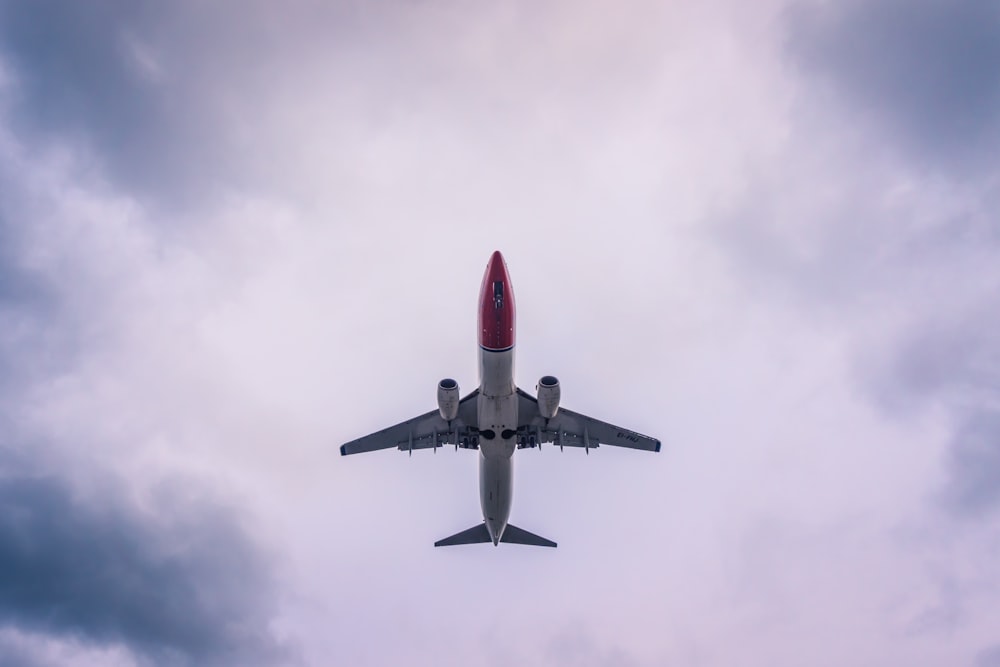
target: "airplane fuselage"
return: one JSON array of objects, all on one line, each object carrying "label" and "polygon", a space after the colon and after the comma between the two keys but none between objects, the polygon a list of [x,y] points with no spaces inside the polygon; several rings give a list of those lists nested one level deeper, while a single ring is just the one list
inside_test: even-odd
[{"label": "airplane fuselage", "polygon": [[484,276],[480,294],[479,325],[479,356],[480,390],[478,401],[480,492],[481,507],[486,526],[494,546],[498,544],[508,523],[512,502],[513,476],[513,454],[516,448],[516,431],[518,427],[518,403],[514,379],[515,305],[508,272],[501,254],[496,251],[491,257]]}]

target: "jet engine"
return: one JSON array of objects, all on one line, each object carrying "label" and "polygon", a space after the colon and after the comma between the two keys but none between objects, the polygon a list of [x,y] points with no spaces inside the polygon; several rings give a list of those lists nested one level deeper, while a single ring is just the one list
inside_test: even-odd
[{"label": "jet engine", "polygon": [[446,378],[440,381],[437,388],[437,398],[440,414],[443,419],[449,422],[455,419],[458,413],[460,397],[458,384],[454,379]]},{"label": "jet engine", "polygon": [[536,387],[539,412],[543,418],[550,419],[555,417],[558,410],[560,399],[560,387],[558,379],[553,376],[543,376],[539,381]]}]

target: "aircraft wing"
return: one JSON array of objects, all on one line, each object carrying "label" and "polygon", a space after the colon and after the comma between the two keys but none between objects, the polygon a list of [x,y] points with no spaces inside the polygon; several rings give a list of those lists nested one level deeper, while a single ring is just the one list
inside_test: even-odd
[{"label": "aircraft wing", "polygon": [[434,448],[445,445],[467,448],[477,448],[477,403],[475,399],[479,392],[477,388],[460,400],[458,414],[451,424],[442,419],[438,410],[432,411],[347,443],[340,447],[341,454],[346,455],[367,452],[395,447],[404,451],[419,449]]},{"label": "aircraft wing", "polygon": [[532,446],[543,443],[552,443],[561,447],[566,446],[583,447],[588,450],[603,445],[609,445],[649,451],[660,452],[661,441],[560,407],[554,418],[547,420],[540,415],[536,398],[518,388],[519,446]]}]

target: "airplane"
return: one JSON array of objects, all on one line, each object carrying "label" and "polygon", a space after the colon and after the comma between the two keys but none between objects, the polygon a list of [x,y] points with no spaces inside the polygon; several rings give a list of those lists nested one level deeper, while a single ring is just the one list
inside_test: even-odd
[{"label": "airplane", "polygon": [[536,396],[532,396],[516,386],[514,379],[515,303],[507,266],[500,251],[495,251],[489,259],[480,290],[478,323],[480,386],[462,398],[455,379],[445,378],[437,386],[438,409],[342,445],[341,456],[394,448],[411,453],[416,449],[434,449],[447,445],[479,451],[480,502],[484,522],[434,543],[434,547],[484,543],[509,543],[556,548],[556,543],[508,523],[512,500],[512,471],[513,455],[516,449],[540,447],[545,442],[560,447],[581,447],[588,453],[602,444],[656,452],[662,447],[659,440],[560,407],[560,384],[556,377],[548,375],[542,377],[536,386]]}]

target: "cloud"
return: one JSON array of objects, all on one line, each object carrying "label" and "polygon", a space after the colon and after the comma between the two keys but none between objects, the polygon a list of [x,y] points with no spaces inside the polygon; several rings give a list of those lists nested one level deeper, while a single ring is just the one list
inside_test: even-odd
[{"label": "cloud", "polygon": [[977,318],[964,320],[950,311],[939,319],[916,323],[908,337],[897,343],[890,359],[890,367],[884,370],[894,382],[885,391],[887,400],[905,401],[951,395],[957,400],[990,399],[990,394],[996,392],[997,381],[1000,377],[1000,348],[990,333],[1000,322],[986,306],[989,300],[985,299]]},{"label": "cloud", "polygon": [[[94,171],[135,195],[166,208],[179,208],[205,196],[226,177],[226,128],[213,122],[212,103],[216,98],[204,78],[213,68],[212,39],[217,39],[219,49],[225,52],[227,22],[212,22],[185,3],[170,12],[152,5],[107,0],[85,7],[65,0],[13,1],[0,7],[0,46],[10,75],[10,124],[37,149],[69,145],[89,156]],[[220,31],[215,35],[206,31],[209,24]]]},{"label": "cloud", "polygon": [[983,649],[977,655],[975,661],[975,667],[1000,667],[1000,644],[995,644]]},{"label": "cloud", "polygon": [[25,376],[36,371],[47,357],[24,354],[29,349],[38,349],[52,334],[46,335],[45,318],[55,313],[55,295],[51,287],[44,278],[25,266],[19,253],[22,248],[18,231],[14,224],[6,223],[4,204],[0,204],[0,326],[0,390],[15,392],[24,388],[22,381]]},{"label": "cloud", "polygon": [[92,171],[143,202],[174,213],[203,205],[224,191],[268,187],[255,168],[273,176],[266,163],[275,157],[271,145],[261,146],[261,132],[267,132],[275,96],[280,99],[291,81],[301,85],[303,72],[310,72],[309,84],[316,82],[317,61],[322,60],[336,99],[347,88],[364,84],[365,74],[340,61],[340,52],[351,49],[360,24],[384,36],[392,27],[381,25],[382,12],[340,2],[321,8],[307,3],[290,5],[276,18],[269,3],[226,1],[209,4],[183,1],[164,6],[118,0],[103,0],[86,7],[65,0],[13,1],[0,5],[0,52],[9,88],[10,123],[36,150],[69,145],[89,158]]},{"label": "cloud", "polygon": [[75,638],[56,638],[47,634],[22,632],[8,626],[0,629],[0,664],[22,667],[59,667],[70,664],[76,667],[138,667],[150,664],[144,658],[135,656],[122,646],[97,646]]},{"label": "cloud", "polygon": [[45,658],[39,657],[31,648],[8,641],[4,641],[0,643],[0,662],[7,665],[16,665],[19,667],[56,667],[56,663]]},{"label": "cloud", "polygon": [[980,517],[985,513],[1000,508],[1000,410],[983,409],[975,412],[964,421],[956,433],[950,452],[949,463],[951,474],[946,492],[946,498],[954,509],[962,514]]},{"label": "cloud", "polygon": [[267,629],[275,600],[268,561],[244,531],[232,510],[192,493],[190,486],[180,485],[158,491],[146,504],[138,504],[121,484],[105,478],[80,488],[56,473],[29,470],[8,461],[0,471],[0,624],[30,633],[41,633],[57,638],[77,638],[96,645],[123,645],[140,658],[159,665],[277,664],[286,654]]},{"label": "cloud", "polygon": [[[862,374],[882,405],[904,418],[932,406],[945,407],[952,416],[953,430],[946,459],[947,480],[940,496],[947,508],[957,514],[971,518],[983,518],[1000,507],[1000,412],[997,407],[1000,396],[1000,342],[990,333],[1000,328],[1000,318],[993,306],[998,292],[988,287],[965,307],[946,306],[930,307],[878,352],[867,352],[861,356],[871,363]],[[984,283],[990,283],[989,273],[983,273]],[[881,353],[883,362],[876,361]]]},{"label": "cloud", "polygon": [[[850,352],[853,375],[861,392],[890,418],[908,420],[942,409],[950,425],[944,484],[934,496],[955,513],[981,517],[998,502],[987,490],[992,480],[1000,480],[991,456],[1000,446],[993,416],[1000,393],[1000,341],[990,334],[1000,326],[995,304],[1000,293],[1000,273],[996,259],[1000,248],[1000,231],[994,216],[1000,191],[989,172],[993,162],[933,145],[934,160],[960,162],[955,171],[929,171],[909,153],[914,148],[879,123],[856,123],[854,114],[866,114],[866,103],[900,117],[890,120],[936,142],[927,105],[892,97],[892,88],[867,91],[857,81],[904,57],[919,79],[933,71],[918,44],[925,30],[944,30],[948,48],[960,49],[962,38],[951,33],[969,27],[971,49],[976,50],[980,33],[993,25],[983,5],[942,5],[925,3],[884,15],[893,2],[816,6],[792,20],[792,50],[800,66],[797,83],[803,94],[792,110],[790,138],[773,164],[765,164],[730,211],[717,219],[716,239],[753,297],[782,307],[841,337]],[[953,107],[975,110],[992,103],[995,68],[976,63],[984,90],[937,90],[943,82],[919,80],[927,95],[950,94]],[[811,96],[820,89],[812,78],[835,72],[845,106],[831,108]],[[963,150],[987,144],[995,123],[991,115],[955,142]],[[894,39],[882,39],[880,31],[889,31]],[[866,49],[887,49],[893,57]]]},{"label": "cloud", "polygon": [[190,130],[183,122],[182,108],[172,96],[182,91],[152,85],[130,65],[127,26],[157,18],[147,9],[127,2],[101,2],[86,8],[71,2],[44,0],[40,2],[6,2],[1,11],[3,54],[9,63],[15,88],[12,121],[18,131],[33,137],[37,145],[65,140],[92,151],[112,175],[138,188],[168,187],[180,177],[179,166],[185,155],[172,148],[168,137]]},{"label": "cloud", "polygon": [[[33,155],[25,137],[12,138],[0,132],[0,182],[10,194],[0,202],[0,434],[0,638],[0,654],[16,664],[229,665],[280,664],[292,655],[270,632],[278,601],[271,560],[243,526],[245,515],[219,499],[225,494],[168,467],[153,469],[114,453],[116,449],[141,458],[153,437],[145,427],[122,430],[122,425],[158,402],[118,400],[78,411],[86,396],[97,397],[103,383],[114,384],[123,344],[142,317],[149,295],[144,282],[156,282],[164,251],[144,209],[85,174],[80,153],[68,150]],[[151,300],[161,314],[169,301],[161,291]],[[182,294],[177,300],[189,313],[193,303]],[[140,352],[128,364],[140,364],[150,355]]]},{"label": "cloud", "polygon": [[994,66],[1000,59],[1000,7],[991,0],[963,0],[956,2],[937,0],[881,0],[877,2],[849,2],[796,6],[791,13],[789,52],[809,76],[832,84],[846,99],[848,113],[859,117],[874,116],[881,131],[898,139],[908,153],[938,166],[965,171],[971,166],[993,166],[1000,133],[1000,70]]},{"label": "cloud", "polygon": [[544,648],[544,658],[550,664],[569,664],[581,667],[634,667],[641,663],[624,648],[620,646],[604,647],[595,642],[593,632],[588,628],[565,628],[561,633],[555,634]]},{"label": "cloud", "polygon": [[[879,405],[897,417],[907,419],[929,409],[944,409],[949,414],[952,431],[945,461],[947,477],[941,493],[937,495],[951,512],[971,518],[984,518],[1000,506],[1000,415],[997,408],[1000,397],[1000,342],[992,334],[1000,325],[1000,317],[993,305],[997,300],[1000,278],[993,269],[983,266],[973,272],[975,285],[963,286],[951,284],[946,271],[936,272],[935,280],[949,286],[944,289],[925,288],[940,296],[912,297],[904,302],[906,314],[898,326],[885,330],[877,338],[867,337],[858,353],[858,375]],[[956,268],[961,273],[978,264],[973,250],[967,249],[962,253],[968,264]]]},{"label": "cloud", "polygon": [[20,245],[16,226],[8,222],[6,217],[0,213],[0,307],[9,308],[18,308],[25,307],[29,310],[34,310],[44,291],[38,281],[33,279],[29,271],[25,269],[19,258]]},{"label": "cloud", "polygon": [[[734,663],[749,655],[774,665],[802,664],[802,646],[839,663],[905,664],[927,644],[969,656],[989,638],[964,635],[991,600],[959,576],[953,589],[930,583],[922,561],[937,558],[944,582],[985,550],[980,522],[955,519],[996,505],[977,475],[990,456],[962,448],[992,426],[960,427],[989,407],[996,242],[994,195],[955,171],[930,180],[913,154],[975,166],[957,138],[918,144],[921,116],[879,89],[869,95],[832,45],[868,9],[832,7],[792,17],[797,36],[782,50],[781,2],[611,5],[561,3],[473,8],[451,2],[296,4],[278,10],[259,2],[75,4],[2,3],[0,290],[1,429],[19,449],[6,466],[4,527],[22,521],[38,544],[77,548],[83,559],[29,559],[10,541],[4,558],[42,569],[62,590],[37,586],[1,607],[9,620],[0,651],[42,664],[132,663],[239,663],[281,648],[268,627],[292,628],[310,664],[485,662],[507,653],[546,662],[597,664]],[[515,550],[440,552],[429,543],[477,512],[474,460],[464,456],[337,458],[335,444],[432,406],[434,379],[453,372],[468,389],[475,375],[474,338],[468,328],[483,261],[497,245],[505,251],[519,292],[522,384],[547,371],[564,377],[568,406],[660,435],[667,446],[656,461],[602,448],[596,456],[519,455],[517,516],[563,542],[555,555]],[[246,515],[278,556],[273,565],[239,526]],[[892,537],[901,521],[911,521],[923,541],[911,548]],[[573,618],[594,605],[620,612],[589,626]],[[463,619],[467,632],[440,643],[440,619]],[[115,558],[130,587],[105,572],[81,568]],[[221,555],[233,554],[246,591],[221,569]],[[503,587],[481,574],[485,557],[506,571]],[[925,506],[929,491],[942,490],[952,513]],[[934,551],[953,523],[968,534]],[[519,643],[489,635],[501,618]],[[989,143],[990,120],[979,118],[977,136]],[[277,610],[274,570],[286,573]],[[235,490],[241,510],[222,507]],[[83,460],[104,473],[78,473]]]}]

